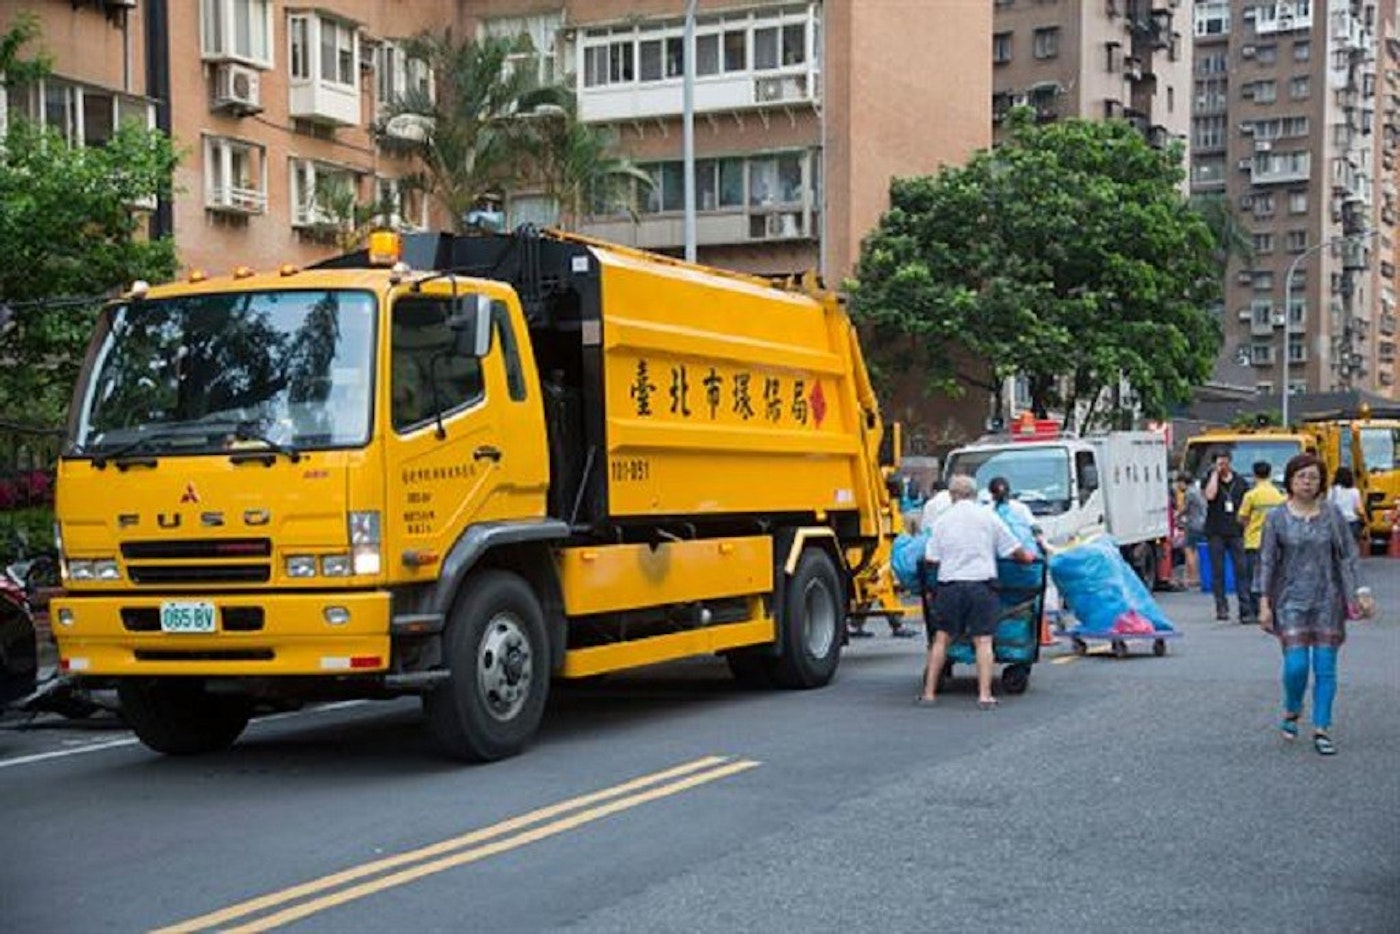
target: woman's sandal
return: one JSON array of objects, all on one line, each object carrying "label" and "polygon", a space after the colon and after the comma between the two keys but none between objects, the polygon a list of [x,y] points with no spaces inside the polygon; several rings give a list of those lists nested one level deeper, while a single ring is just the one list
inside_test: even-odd
[{"label": "woman's sandal", "polygon": [[991,698],[992,699],[980,700],[978,702],[979,710],[988,711],[996,709],[999,703],[997,699]]},{"label": "woman's sandal", "polygon": [[1335,744],[1327,734],[1323,732],[1318,732],[1314,734],[1313,741],[1316,751],[1321,755],[1328,756],[1335,755],[1337,751]]},{"label": "woman's sandal", "polygon": [[1285,741],[1291,742],[1297,739],[1299,735],[1299,728],[1298,723],[1300,714],[1296,713],[1286,713],[1279,726],[1282,736]]}]

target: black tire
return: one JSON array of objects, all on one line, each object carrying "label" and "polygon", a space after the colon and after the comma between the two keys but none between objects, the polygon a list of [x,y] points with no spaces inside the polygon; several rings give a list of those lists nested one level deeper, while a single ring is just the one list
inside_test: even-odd
[{"label": "black tire", "polygon": [[252,712],[252,701],[247,697],[214,695],[206,692],[200,678],[122,679],[117,688],[124,719],[145,746],[167,755],[194,755],[218,751],[229,748],[245,729]]},{"label": "black tire", "polygon": [[1144,542],[1135,546],[1133,553],[1133,568],[1138,577],[1150,592],[1154,589],[1156,581],[1156,559],[1155,546],[1150,542]]},{"label": "black tire", "polygon": [[821,687],[830,682],[838,667],[846,614],[845,592],[835,564],[829,554],[822,549],[813,547],[804,550],[785,589],[778,624],[782,651],[771,669],[774,682],[780,687],[798,689]]},{"label": "black tire", "polygon": [[1076,637],[1072,639],[1072,646],[1075,654],[1081,656],[1086,655],[1088,647],[1086,642],[1082,639]]},{"label": "black tire", "polygon": [[516,574],[492,569],[472,576],[455,604],[444,637],[444,654],[450,673],[449,679],[423,698],[429,729],[441,750],[450,757],[469,762],[489,762],[519,754],[534,737],[543,715],[549,690],[549,652],[542,608],[528,584]]},{"label": "black tire", "polygon": [[1126,657],[1128,653],[1126,641],[1118,640],[1112,641],[1112,652],[1115,658],[1121,659]]},{"label": "black tire", "polygon": [[1007,694],[1017,695],[1025,693],[1028,687],[1030,672],[1030,666],[1022,664],[1013,664],[1005,666],[1001,674],[1001,686]]},{"label": "black tire", "polygon": [[1153,641],[1153,654],[1158,657],[1166,656],[1167,652],[1167,648],[1166,641],[1162,639],[1158,639]]}]

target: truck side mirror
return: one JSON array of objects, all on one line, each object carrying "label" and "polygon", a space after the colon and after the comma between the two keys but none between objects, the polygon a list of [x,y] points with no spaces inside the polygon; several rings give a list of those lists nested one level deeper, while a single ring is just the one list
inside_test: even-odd
[{"label": "truck side mirror", "polygon": [[448,324],[454,335],[454,350],[458,355],[474,358],[484,358],[490,350],[492,322],[490,298],[479,292],[454,297]]},{"label": "truck side mirror", "polygon": [[1093,492],[1099,488],[1099,479],[1097,467],[1094,463],[1081,466],[1079,473],[1079,495],[1082,505]]}]

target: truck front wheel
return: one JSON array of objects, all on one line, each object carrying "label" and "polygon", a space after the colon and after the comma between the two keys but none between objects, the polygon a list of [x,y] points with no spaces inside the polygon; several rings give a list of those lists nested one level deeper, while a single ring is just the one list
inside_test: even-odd
[{"label": "truck front wheel", "polygon": [[542,609],[528,584],[516,574],[492,569],[473,576],[455,606],[445,634],[445,653],[450,671],[450,679],[424,697],[424,707],[431,732],[445,755],[472,763],[493,761],[520,753],[533,737],[543,716],[549,685],[549,656]]},{"label": "truck front wheel", "polygon": [[824,686],[832,679],[839,663],[841,640],[847,609],[840,578],[831,556],[821,548],[807,548],[803,553],[786,588],[778,622],[782,653],[776,660],[772,673],[774,681],[781,687],[802,689]]},{"label": "truck front wheel", "polygon": [[143,744],[156,751],[169,755],[193,755],[226,749],[234,743],[246,727],[252,712],[251,698],[209,694],[200,679],[164,678],[143,680],[133,679],[121,681],[117,688],[123,716]]}]

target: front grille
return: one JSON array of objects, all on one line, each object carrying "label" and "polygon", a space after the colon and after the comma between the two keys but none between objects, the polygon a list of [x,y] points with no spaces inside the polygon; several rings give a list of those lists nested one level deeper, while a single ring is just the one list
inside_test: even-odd
[{"label": "front grille", "polygon": [[136,649],[135,656],[138,661],[224,661],[228,662],[243,661],[271,661],[276,657],[273,649],[183,650]]},{"label": "front grille", "polygon": [[220,610],[221,624],[223,630],[233,632],[245,632],[262,631],[264,624],[264,612],[262,607],[248,606],[246,607],[225,607]]},{"label": "front grille", "polygon": [[120,611],[120,615],[124,628],[131,632],[147,632],[160,631],[159,609],[153,607],[143,608],[124,607]]},{"label": "front grille", "polygon": [[174,559],[213,559],[224,560],[242,558],[270,557],[272,553],[271,539],[263,538],[231,538],[231,539],[134,541],[123,543],[121,548],[123,556],[129,560]]},{"label": "front grille", "polygon": [[128,565],[128,574],[135,584],[194,584],[217,583],[266,583],[271,577],[270,564],[221,565]]}]

